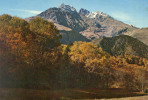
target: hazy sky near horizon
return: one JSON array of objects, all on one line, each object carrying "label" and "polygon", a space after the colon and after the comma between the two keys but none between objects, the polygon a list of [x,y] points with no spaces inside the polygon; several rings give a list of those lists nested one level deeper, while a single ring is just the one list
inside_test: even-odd
[{"label": "hazy sky near horizon", "polygon": [[53,7],[57,7],[63,3],[67,5],[70,5],[77,9],[77,12],[80,8],[84,8],[92,12],[101,11],[107,14],[108,14],[116,19],[128,24],[134,25],[134,26],[142,28],[143,27],[148,27],[148,0],[0,0],[0,15],[5,14],[9,14],[13,16],[17,16],[23,18],[34,16],[38,14],[43,11],[47,10],[49,8]]}]

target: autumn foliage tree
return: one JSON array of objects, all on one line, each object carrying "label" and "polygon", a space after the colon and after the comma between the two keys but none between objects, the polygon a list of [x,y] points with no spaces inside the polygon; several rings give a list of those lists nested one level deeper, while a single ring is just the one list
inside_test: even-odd
[{"label": "autumn foliage tree", "polygon": [[79,41],[81,42],[74,42],[74,43],[70,48],[70,52],[68,53],[71,60],[71,63],[75,65],[77,69],[77,76],[79,72],[80,76],[79,79],[75,79],[78,81],[84,81],[81,83],[87,83],[88,86],[91,85],[94,87],[102,87],[106,88],[110,86],[113,80],[112,67],[113,67],[115,62],[114,62],[109,54],[105,52],[103,52],[101,48],[97,48],[93,43],[87,42],[83,42]]},{"label": "autumn foliage tree", "polygon": [[[0,47],[0,62],[2,62],[0,67],[5,70],[1,70],[3,74],[3,72],[7,71],[4,75],[8,72],[8,78],[12,79],[8,81],[14,81],[18,80],[16,84],[23,85],[27,85],[28,83],[32,85],[38,84],[43,74],[42,75],[43,70],[49,69],[52,66],[56,66],[52,64],[55,64],[57,60],[60,55],[59,49],[60,43],[59,41],[60,37],[59,32],[53,23],[47,21],[40,18],[37,18],[28,23],[24,20],[20,18],[16,17],[12,17],[9,15],[3,15],[1,16],[0,17],[0,42],[1,46]],[[3,78],[9,80],[4,76],[0,78],[3,80]],[[8,82],[6,83],[10,83],[12,82]],[[6,84],[4,85],[8,85],[10,84]],[[48,73],[48,70],[47,72],[44,73]]]}]

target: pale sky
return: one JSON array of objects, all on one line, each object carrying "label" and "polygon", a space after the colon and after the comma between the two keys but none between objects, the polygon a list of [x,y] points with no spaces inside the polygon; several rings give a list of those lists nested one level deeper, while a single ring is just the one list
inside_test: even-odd
[{"label": "pale sky", "polygon": [[84,8],[92,12],[101,11],[113,17],[118,20],[131,25],[142,28],[143,27],[148,27],[148,0],[0,0],[0,15],[5,14],[9,14],[13,16],[17,16],[23,18],[34,16],[52,7],[58,7],[60,4],[65,3],[66,5],[70,5],[77,9],[78,11],[80,8]]}]

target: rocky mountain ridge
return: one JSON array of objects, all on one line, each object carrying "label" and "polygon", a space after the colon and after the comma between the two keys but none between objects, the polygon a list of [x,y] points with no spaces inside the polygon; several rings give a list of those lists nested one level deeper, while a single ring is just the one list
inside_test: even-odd
[{"label": "rocky mountain ridge", "polygon": [[[128,25],[116,20],[110,16],[100,11],[95,12],[91,12],[83,8],[82,8],[77,12],[75,8],[71,6],[63,4],[62,4],[58,7],[56,7],[50,8],[36,16],[30,17],[31,18],[26,18],[27,21],[29,21],[36,17],[40,17],[52,22],[55,23],[55,24],[61,32],[65,31],[69,31],[68,33],[70,32],[74,33],[76,32],[82,35],[84,37],[90,40],[91,41],[94,39],[103,37],[103,36],[107,37],[111,37],[119,35],[124,33],[128,31],[132,31],[138,28]],[[71,32],[73,31],[75,31],[75,32]],[[77,38],[79,38],[78,36]],[[81,42],[81,39],[80,40]]]}]

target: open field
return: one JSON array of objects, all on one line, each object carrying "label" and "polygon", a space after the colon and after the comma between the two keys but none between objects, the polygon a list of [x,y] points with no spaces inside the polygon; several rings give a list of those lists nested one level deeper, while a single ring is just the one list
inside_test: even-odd
[{"label": "open field", "polygon": [[146,95],[143,93],[138,93],[130,92],[126,90],[120,89],[110,89],[106,90],[102,89],[72,89],[56,90],[39,90],[25,89],[5,88],[0,88],[0,100],[56,100],[63,100],[80,99],[94,99],[115,98],[127,97],[134,96],[139,96]]}]

